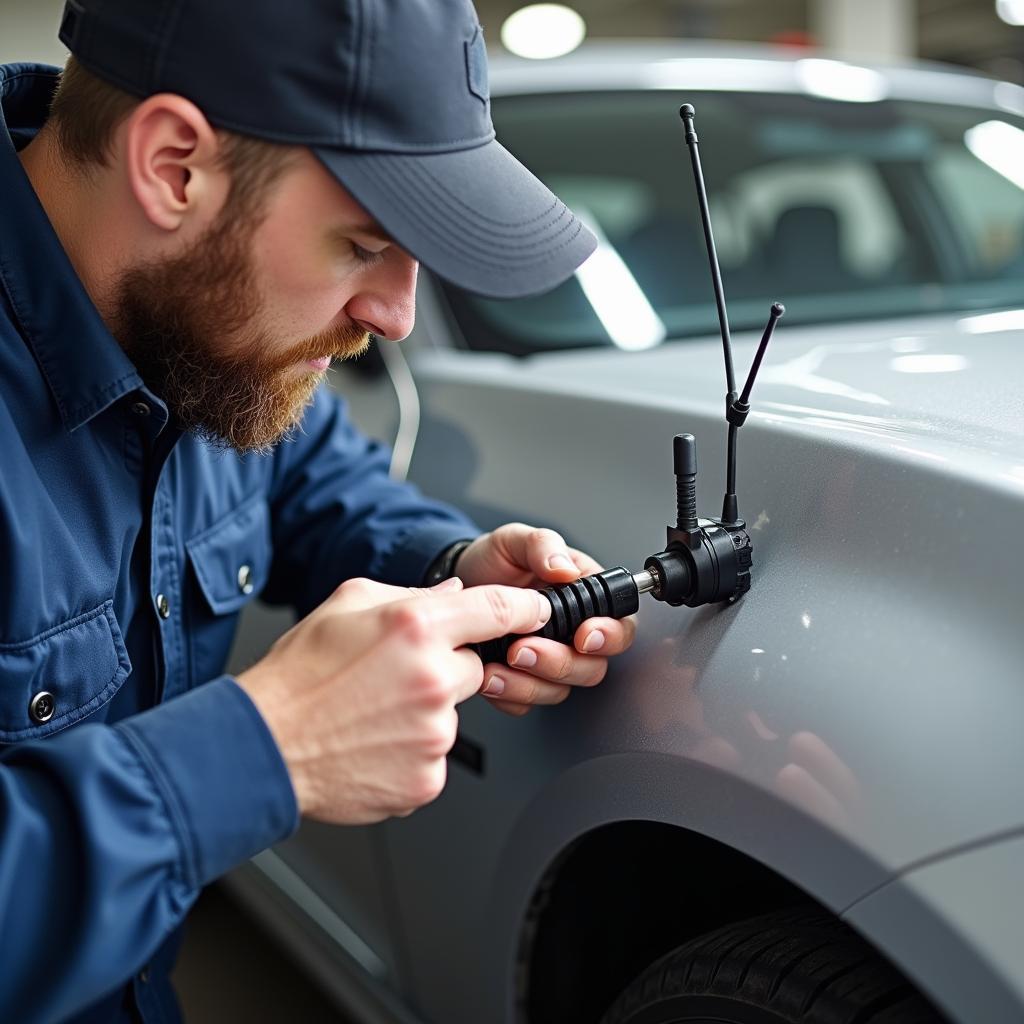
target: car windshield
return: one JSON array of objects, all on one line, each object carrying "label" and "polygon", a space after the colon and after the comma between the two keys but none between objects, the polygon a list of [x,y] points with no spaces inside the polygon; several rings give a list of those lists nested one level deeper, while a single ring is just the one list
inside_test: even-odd
[{"label": "car windshield", "polygon": [[511,301],[484,300],[445,285],[454,313],[471,348],[520,354],[588,346],[649,347],[662,341],[717,332],[716,313],[690,165],[677,112],[681,102],[693,102],[715,235],[733,330],[760,329],[775,298],[787,306],[787,324],[829,322],[1015,305],[1024,302],[1024,120],[994,110],[915,102],[846,103],[792,95],[657,92],[508,97],[494,102],[493,115],[499,139],[572,207],[599,237],[599,250],[571,280],[546,295]]}]

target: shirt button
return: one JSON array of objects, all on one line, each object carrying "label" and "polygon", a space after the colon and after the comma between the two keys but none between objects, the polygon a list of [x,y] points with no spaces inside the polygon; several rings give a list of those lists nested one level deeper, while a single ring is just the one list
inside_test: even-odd
[{"label": "shirt button", "polygon": [[242,593],[247,595],[252,593],[254,589],[254,585],[252,581],[252,568],[248,564],[244,564],[239,568],[237,577],[239,589]]},{"label": "shirt button", "polygon": [[166,596],[162,593],[158,593],[155,598],[156,606],[158,613],[163,620],[169,618],[170,612],[170,605]]},{"label": "shirt button", "polygon": [[42,723],[46,722],[52,718],[55,710],[55,700],[52,694],[45,691],[41,691],[34,696],[30,703],[29,712],[32,719],[38,723]]},{"label": "shirt button", "polygon": [[138,401],[132,404],[131,409],[132,413],[140,417],[144,417],[149,415],[151,411],[150,406],[144,402]]}]

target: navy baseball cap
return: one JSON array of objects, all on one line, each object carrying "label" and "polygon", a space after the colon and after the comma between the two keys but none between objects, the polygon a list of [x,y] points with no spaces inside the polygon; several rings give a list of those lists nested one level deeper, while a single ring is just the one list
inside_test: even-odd
[{"label": "navy baseball cap", "polygon": [[594,237],[557,197],[496,141],[490,113],[486,52],[477,15],[467,0],[67,0],[60,31],[61,40],[88,71],[141,98],[165,91],[188,97],[220,128],[280,143],[307,146],[396,242],[437,274],[473,292],[494,297],[516,297],[545,291],[566,280],[597,246]]}]

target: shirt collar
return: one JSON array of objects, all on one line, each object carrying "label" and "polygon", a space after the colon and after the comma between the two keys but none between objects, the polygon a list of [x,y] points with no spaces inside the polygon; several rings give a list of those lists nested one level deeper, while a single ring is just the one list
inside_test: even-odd
[{"label": "shirt collar", "polygon": [[39,64],[0,65],[0,286],[4,289],[22,333],[35,354],[69,432],[77,429],[125,394],[143,386],[137,370],[107,328],[71,264],[16,154],[37,132],[44,122],[59,69]]}]

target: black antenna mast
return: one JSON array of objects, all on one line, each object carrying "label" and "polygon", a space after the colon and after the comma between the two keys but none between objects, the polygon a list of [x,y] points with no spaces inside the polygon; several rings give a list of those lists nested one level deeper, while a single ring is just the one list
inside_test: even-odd
[{"label": "black antenna mast", "polygon": [[777,302],[772,304],[770,316],[741,395],[737,397],[731,345],[731,336],[720,268],[711,225],[709,207],[698,148],[698,138],[694,125],[695,110],[691,104],[683,104],[679,111],[685,130],[685,140],[690,153],[717,308],[723,347],[727,383],[726,416],[728,423],[727,485],[723,502],[722,523],[740,523],[736,491],[736,454],[738,429],[745,421],[750,410],[749,395],[777,322],[785,312],[784,306]]}]

